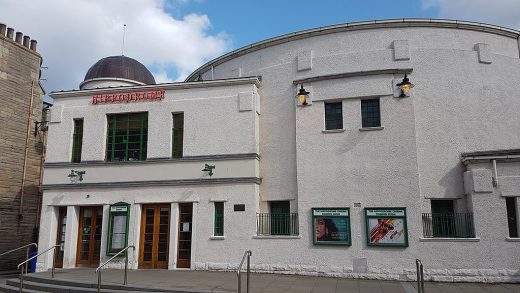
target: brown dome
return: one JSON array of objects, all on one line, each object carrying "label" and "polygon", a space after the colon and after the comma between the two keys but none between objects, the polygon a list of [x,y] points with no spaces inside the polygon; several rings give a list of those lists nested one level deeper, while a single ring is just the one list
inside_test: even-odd
[{"label": "brown dome", "polygon": [[154,77],[145,66],[136,60],[125,56],[111,56],[102,59],[95,63],[88,71],[85,76],[84,81],[99,78],[120,78],[135,81],[149,85],[152,84],[156,84]]}]

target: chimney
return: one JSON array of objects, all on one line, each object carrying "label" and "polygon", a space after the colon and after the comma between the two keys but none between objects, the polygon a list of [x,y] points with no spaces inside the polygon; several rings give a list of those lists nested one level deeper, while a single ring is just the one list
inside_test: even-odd
[{"label": "chimney", "polygon": [[31,40],[30,43],[30,49],[34,51],[36,51],[37,45],[37,41],[35,40]]},{"label": "chimney", "polygon": [[29,48],[30,40],[30,36],[27,36],[27,35],[23,37],[23,46],[27,48]]},{"label": "chimney", "polygon": [[22,43],[23,33],[21,32],[16,32],[16,35],[15,42],[21,45]]},{"label": "chimney", "polygon": [[7,38],[11,39],[12,41],[14,33],[14,29],[9,27],[7,29]]},{"label": "chimney", "polygon": [[6,25],[2,23],[0,23],[0,35],[5,36],[6,30]]}]

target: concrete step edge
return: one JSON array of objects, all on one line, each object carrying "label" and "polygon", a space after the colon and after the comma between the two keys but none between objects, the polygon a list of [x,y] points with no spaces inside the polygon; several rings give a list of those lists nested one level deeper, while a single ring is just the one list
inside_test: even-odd
[{"label": "concrete step edge", "polygon": [[[19,287],[16,287],[4,284],[0,284],[0,292],[9,293],[19,293]],[[24,289],[23,292],[26,293],[42,293],[41,291],[37,291],[29,289]]]},{"label": "concrete step edge", "polygon": [[[39,292],[67,293],[97,292],[97,288],[88,288],[80,287],[66,286],[51,284],[28,281],[24,280],[24,284],[23,288],[25,293],[25,289],[33,290]],[[103,289],[101,290],[105,293],[119,293],[123,292],[134,293],[142,293],[147,291],[134,291],[126,289],[119,290]],[[19,283],[15,281],[17,279],[6,280],[6,285],[14,287],[18,289],[18,285]]]}]

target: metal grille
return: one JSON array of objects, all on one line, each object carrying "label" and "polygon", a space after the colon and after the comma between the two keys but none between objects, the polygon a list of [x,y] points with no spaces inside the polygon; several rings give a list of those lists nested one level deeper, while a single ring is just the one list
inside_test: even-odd
[{"label": "metal grille", "polygon": [[298,220],[298,213],[269,214],[271,213],[257,213],[257,235],[299,235]]},{"label": "metal grille", "polygon": [[423,213],[422,215],[423,231],[424,237],[437,237],[460,238],[474,238],[475,236],[473,216],[473,213],[455,213],[451,214],[429,213]]},{"label": "metal grille", "polygon": [[224,234],[224,211],[223,206],[224,208],[224,203],[222,202],[216,202],[214,203],[215,207],[215,213],[214,236],[223,236]]}]

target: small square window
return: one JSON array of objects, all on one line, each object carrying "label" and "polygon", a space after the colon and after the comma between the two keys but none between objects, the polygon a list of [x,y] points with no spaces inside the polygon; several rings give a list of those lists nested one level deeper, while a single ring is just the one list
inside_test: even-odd
[{"label": "small square window", "polygon": [[343,129],[342,108],[342,102],[337,102],[333,103],[325,103],[325,129],[328,130],[339,129]]},{"label": "small square window", "polygon": [[374,127],[381,127],[380,110],[380,99],[371,99],[369,100],[361,100],[362,128]]}]

